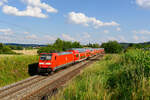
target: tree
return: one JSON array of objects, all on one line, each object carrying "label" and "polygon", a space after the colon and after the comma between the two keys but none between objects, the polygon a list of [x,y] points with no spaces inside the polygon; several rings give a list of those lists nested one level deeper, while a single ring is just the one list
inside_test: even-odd
[{"label": "tree", "polygon": [[100,48],[100,45],[97,43],[93,44],[89,43],[90,44],[85,45],[86,47],[95,48]]},{"label": "tree", "polygon": [[123,49],[123,47],[116,41],[109,41],[106,43],[102,43],[101,47],[104,48],[106,53],[120,53]]},{"label": "tree", "polygon": [[83,47],[80,43],[75,41],[75,42],[72,43],[72,48],[83,48]]},{"label": "tree", "polygon": [[82,48],[83,46],[78,42],[65,41],[58,38],[54,43],[55,44],[51,44],[45,47],[43,47],[39,48],[38,53],[38,54],[43,53],[49,53],[58,52],[65,51],[71,48]]}]

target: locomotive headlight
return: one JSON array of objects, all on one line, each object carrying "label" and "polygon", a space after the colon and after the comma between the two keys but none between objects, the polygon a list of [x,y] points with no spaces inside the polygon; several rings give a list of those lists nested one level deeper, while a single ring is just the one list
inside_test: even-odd
[{"label": "locomotive headlight", "polygon": [[40,63],[38,64],[43,65],[45,63]]},{"label": "locomotive headlight", "polygon": [[46,63],[46,65],[51,65],[51,63]]}]

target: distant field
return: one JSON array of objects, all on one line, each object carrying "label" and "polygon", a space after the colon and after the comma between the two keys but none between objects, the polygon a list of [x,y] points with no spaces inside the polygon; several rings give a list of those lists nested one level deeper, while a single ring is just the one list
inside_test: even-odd
[{"label": "distant field", "polygon": [[13,50],[14,52],[19,53],[26,55],[37,55],[37,49],[33,49],[35,50]]},{"label": "distant field", "polygon": [[82,74],[78,76],[69,83],[70,84],[51,99],[54,100],[149,100],[150,94],[150,53],[149,51],[137,50],[130,50],[125,53],[121,54],[113,55],[108,55],[98,62],[97,62],[84,70]]},{"label": "distant field", "polygon": [[34,64],[38,62],[38,56],[34,55],[0,55],[0,87],[16,82],[24,79],[30,77],[30,73],[31,75],[32,73],[28,71],[31,69],[32,72],[34,72],[34,69],[35,71],[37,66],[38,65]]}]

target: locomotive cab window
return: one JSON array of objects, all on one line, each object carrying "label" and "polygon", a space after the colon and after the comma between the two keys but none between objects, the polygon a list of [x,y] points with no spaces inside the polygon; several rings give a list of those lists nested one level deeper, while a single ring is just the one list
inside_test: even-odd
[{"label": "locomotive cab window", "polygon": [[40,60],[51,60],[52,56],[51,54],[42,54],[40,58]]}]

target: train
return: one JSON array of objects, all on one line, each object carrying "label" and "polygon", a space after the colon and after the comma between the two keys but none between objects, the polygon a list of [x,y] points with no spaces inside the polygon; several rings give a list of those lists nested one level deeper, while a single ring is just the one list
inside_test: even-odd
[{"label": "train", "polygon": [[69,49],[63,52],[53,53],[41,53],[39,57],[38,69],[38,73],[47,73],[49,74],[55,71],[68,65],[74,64],[85,60],[93,57],[100,54],[104,54],[105,53],[104,48],[72,48],[70,49]]}]

